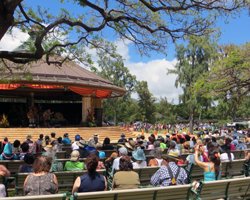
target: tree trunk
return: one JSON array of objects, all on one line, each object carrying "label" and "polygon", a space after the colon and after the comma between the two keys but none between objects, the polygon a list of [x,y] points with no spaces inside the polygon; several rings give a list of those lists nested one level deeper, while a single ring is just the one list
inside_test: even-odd
[{"label": "tree trunk", "polygon": [[0,36],[0,40],[1,40],[8,30],[13,24],[14,20],[14,13],[17,7],[22,1],[23,0],[1,0],[0,3]]},{"label": "tree trunk", "polygon": [[192,107],[190,111],[189,122],[189,132],[192,133],[193,133],[194,119],[194,110],[196,110]]}]

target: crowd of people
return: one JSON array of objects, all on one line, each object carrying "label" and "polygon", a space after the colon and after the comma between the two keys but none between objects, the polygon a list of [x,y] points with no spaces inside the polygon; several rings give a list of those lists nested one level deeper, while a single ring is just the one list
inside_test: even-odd
[{"label": "crowd of people", "polygon": [[[244,150],[246,162],[249,167],[250,157],[250,152],[247,146],[250,142],[250,130],[242,137],[237,136],[233,131],[227,130],[227,134],[219,139],[220,134],[218,132],[199,134],[176,133],[161,135],[152,134],[146,137],[143,135],[139,135],[135,138],[126,138],[126,134],[121,134],[120,138],[115,145],[111,144],[110,138],[106,137],[101,144],[97,134],[87,140],[83,139],[79,134],[76,134],[72,142],[67,133],[60,137],[56,138],[56,133],[51,133],[51,136],[41,134],[37,140],[33,141],[31,135],[28,135],[25,141],[21,143],[18,139],[11,143],[9,142],[7,137],[1,142],[0,155],[0,160],[24,160],[24,164],[20,165],[19,172],[26,172],[30,173],[24,181],[24,195],[54,194],[58,192],[58,183],[56,175],[52,172],[59,171],[80,171],[85,170],[88,172],[77,178],[72,186],[72,193],[77,192],[104,191],[108,189],[107,178],[96,171],[99,169],[105,169],[111,172],[112,186],[112,190],[138,188],[140,185],[139,175],[132,169],[143,168],[149,166],[155,166],[160,168],[152,175],[150,182],[151,186],[167,186],[185,184],[189,183],[188,172],[181,166],[194,164],[200,166],[204,171],[204,181],[220,180],[220,166],[222,161],[230,161],[234,160],[233,150]],[[63,164],[56,159],[56,152],[61,151],[64,145],[71,146],[72,151],[69,160]],[[9,177],[10,173],[4,166],[0,165],[0,175]],[[6,196],[5,188],[2,184],[0,187],[0,196]],[[110,157],[106,157],[105,150],[114,150]],[[182,153],[190,153],[185,160],[181,159]],[[150,160],[146,158],[145,151],[150,151]],[[86,158],[85,162],[80,158]]]}]

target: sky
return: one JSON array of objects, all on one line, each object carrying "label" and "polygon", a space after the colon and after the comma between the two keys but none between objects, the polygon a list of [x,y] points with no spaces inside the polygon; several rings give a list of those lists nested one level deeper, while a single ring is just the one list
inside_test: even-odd
[{"label": "sky", "polygon": [[[148,82],[148,86],[151,93],[158,99],[162,97],[167,97],[168,101],[174,103],[178,103],[178,97],[182,92],[182,88],[176,88],[175,85],[176,75],[167,75],[167,69],[173,69],[176,63],[175,52],[174,44],[170,43],[168,49],[166,49],[167,53],[167,56],[153,52],[150,56],[140,56],[139,52],[135,48],[131,42],[127,41],[115,40],[117,47],[118,52],[123,56],[125,64],[129,69],[132,74],[136,75],[137,80],[143,80]],[[221,29],[221,34],[219,40],[219,44],[243,44],[250,41],[250,14],[247,12],[242,12],[237,16],[228,18],[226,24],[225,19],[218,19],[217,26]],[[28,35],[24,33],[17,29],[13,29],[13,35],[5,35],[3,39],[0,42],[0,49],[11,50],[17,47],[24,41],[28,39]],[[29,2],[33,2],[38,0],[28,0]]]}]

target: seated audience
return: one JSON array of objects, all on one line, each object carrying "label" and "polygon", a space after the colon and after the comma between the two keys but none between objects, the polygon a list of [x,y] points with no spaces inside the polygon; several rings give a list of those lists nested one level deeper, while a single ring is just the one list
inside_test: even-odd
[{"label": "seated audience", "polygon": [[106,137],[103,142],[102,150],[114,150],[114,148],[112,144],[110,144],[110,138]]},{"label": "seated audience", "polygon": [[148,166],[152,166],[152,167],[154,166],[159,167],[163,165],[167,165],[167,163],[162,157],[162,152],[161,148],[157,147],[159,148],[155,148],[153,151],[153,154],[154,158],[150,159],[149,162]]},{"label": "seated audience", "polygon": [[68,145],[71,144],[71,140],[69,138],[69,134],[67,133],[66,132],[63,136],[62,142],[64,145]]},{"label": "seated audience", "polygon": [[72,151],[70,159],[71,160],[66,162],[64,167],[64,171],[76,171],[83,170],[85,166],[84,167],[84,162],[79,161],[80,154],[79,151],[75,150],[73,151]]},{"label": "seated audience", "polygon": [[132,152],[132,156],[135,160],[136,161],[132,163],[133,165],[133,169],[138,168],[143,168],[147,166],[146,157],[144,152],[143,149],[142,149],[138,147],[137,149]]},{"label": "seated audience", "polygon": [[184,168],[181,167],[177,165],[178,159],[178,153],[176,152],[171,152],[167,155],[167,159],[168,163],[166,166],[165,164],[160,167],[151,178],[150,183],[154,186],[165,186],[176,185],[187,184],[188,182],[188,176]]},{"label": "seated audience", "polygon": [[54,173],[49,173],[52,163],[52,159],[49,157],[44,156],[40,156],[34,161],[33,168],[34,173],[29,174],[26,178],[24,182],[24,191],[25,195],[39,195],[54,194],[58,192],[58,185],[57,178]]},{"label": "seated audience", "polygon": [[133,170],[133,166],[131,162],[130,157],[126,156],[124,156],[119,159],[119,167],[120,171],[119,171],[114,174],[112,187],[114,190],[123,189],[133,189],[138,188],[140,184],[139,175],[135,172]]},{"label": "seated audience", "polygon": [[33,166],[32,166],[34,162],[35,158],[33,154],[27,153],[24,157],[24,164],[20,165],[19,168],[19,172],[22,173],[28,173],[33,172]]},{"label": "seated audience", "polygon": [[209,162],[204,162],[200,161],[198,157],[201,146],[199,145],[198,144],[195,148],[195,161],[197,165],[204,169],[204,181],[213,181],[219,179],[220,169],[220,156],[218,152],[216,151],[209,152],[208,161]]},{"label": "seated audience", "polygon": [[[9,171],[4,165],[0,165],[0,176],[6,177],[10,176],[10,172]],[[6,197],[6,189],[4,184],[0,184],[0,197]]]},{"label": "seated audience", "polygon": [[11,143],[7,143],[4,147],[2,154],[0,156],[0,160],[19,160],[19,155],[13,153],[12,151],[12,147]]},{"label": "seated audience", "polygon": [[103,191],[107,189],[107,182],[105,177],[97,172],[96,170],[98,165],[98,158],[95,154],[91,154],[87,157],[86,162],[86,167],[88,172],[79,177],[77,177],[73,186],[72,193],[73,194],[76,192],[86,192]]},{"label": "seated audience", "polygon": [[123,134],[122,132],[121,137],[118,141],[118,143],[123,144],[125,144],[127,141],[126,137],[124,133]]},{"label": "seated audience", "polygon": [[114,170],[119,170],[120,160],[122,156],[127,156],[128,152],[126,148],[125,147],[121,147],[118,149],[119,157],[115,158],[113,162],[112,168],[112,172],[114,172]]}]

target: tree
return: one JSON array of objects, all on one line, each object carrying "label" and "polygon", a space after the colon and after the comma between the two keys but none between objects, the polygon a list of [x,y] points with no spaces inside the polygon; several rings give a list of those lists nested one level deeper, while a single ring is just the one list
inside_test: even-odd
[{"label": "tree", "polygon": [[211,70],[198,80],[195,87],[197,91],[203,94],[203,96],[212,96],[215,101],[216,99],[219,103],[218,107],[220,108],[219,112],[221,117],[225,118],[229,118],[229,117],[233,120],[237,118],[237,111],[240,106],[242,101],[250,94],[250,42],[240,46],[230,45],[221,47],[220,56],[218,60],[211,68]]},{"label": "tree", "polygon": [[148,86],[146,81],[139,81],[136,87],[136,91],[138,95],[138,102],[140,118],[143,122],[147,122],[154,123],[155,121],[155,107],[154,102],[155,104],[155,99],[148,89]]},{"label": "tree", "polygon": [[108,55],[103,51],[97,51],[98,59],[98,67],[92,67],[92,71],[93,70],[102,77],[106,79],[111,81],[114,85],[125,88],[127,92],[123,97],[116,98],[110,99],[106,99],[104,102],[104,109],[105,117],[110,120],[113,120],[115,124],[119,121],[129,120],[130,118],[129,113],[128,115],[130,105],[133,104],[131,98],[131,94],[134,90],[136,85],[136,77],[129,72],[128,68],[124,66],[124,63],[122,57],[116,53],[116,47],[110,44],[110,49],[112,46],[112,57]]},{"label": "tree", "polygon": [[[16,27],[31,35],[33,46],[32,51],[28,49],[9,51],[0,51],[0,58],[7,59],[16,63],[25,63],[40,59],[45,56],[48,64],[52,63],[61,64],[67,59],[75,59],[78,49],[81,53],[83,47],[100,49],[103,48],[103,34],[108,31],[115,33],[121,38],[132,41],[138,48],[141,53],[147,54],[149,50],[154,50],[164,52],[169,40],[175,41],[188,35],[202,35],[212,26],[217,16],[226,15],[230,13],[234,13],[240,9],[249,5],[249,0],[236,0],[226,1],[216,0],[190,1],[182,0],[160,1],[156,0],[152,1],[142,0],[105,0],[101,1],[93,0],[60,0],[55,8],[60,8],[52,13],[49,9],[50,5],[44,6],[31,6],[25,5],[26,0],[1,0],[0,7],[0,41],[6,33]],[[54,60],[50,55],[65,55],[61,60]],[[81,61],[86,57],[83,55]],[[68,6],[73,9],[67,9]]]},{"label": "tree", "polygon": [[199,113],[202,113],[202,106],[208,107],[210,103],[207,99],[202,98],[199,93],[195,93],[193,88],[195,83],[204,73],[208,71],[211,64],[216,57],[216,46],[215,42],[210,39],[208,35],[201,37],[192,37],[192,36],[188,38],[188,43],[186,46],[182,45],[178,45],[176,49],[177,57],[178,62],[177,63],[174,70],[168,70],[168,73],[172,73],[178,75],[175,83],[176,87],[180,86],[183,90],[183,94],[180,97],[180,101],[185,104],[189,111],[189,128],[191,133],[193,130],[194,118],[195,112],[199,111]]}]

